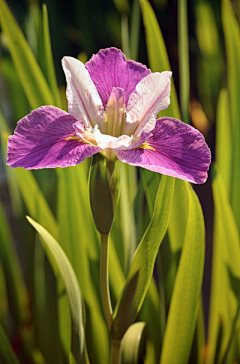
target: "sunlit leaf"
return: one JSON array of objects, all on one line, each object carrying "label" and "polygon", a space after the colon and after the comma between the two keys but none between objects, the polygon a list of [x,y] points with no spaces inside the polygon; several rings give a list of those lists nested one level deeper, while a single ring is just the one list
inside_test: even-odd
[{"label": "sunlit leaf", "polygon": [[240,288],[238,281],[240,278],[239,268],[240,264],[240,247],[239,234],[233,212],[231,208],[228,195],[222,178],[218,170],[214,171],[212,186],[215,210],[214,211],[214,226],[213,249],[213,256],[211,294],[209,323],[207,364],[213,363],[214,356],[217,363],[220,363],[227,346],[231,333],[233,321],[237,310],[239,300]]},{"label": "sunlit leaf", "polygon": [[57,242],[44,228],[29,217],[26,217],[30,223],[36,230],[42,238],[43,246],[45,251],[48,256],[56,275],[60,274],[63,280],[65,285],[69,303],[70,308],[72,329],[71,349],[73,356],[77,363],[86,363],[87,359],[85,355],[85,338],[83,322],[82,301],[81,294],[78,282],[76,276],[72,267],[69,261],[64,252],[60,246]]},{"label": "sunlit leaf", "polygon": [[230,110],[232,134],[232,143],[233,147],[232,162],[231,195],[231,201],[237,224],[240,230],[240,196],[239,191],[240,169],[240,124],[239,120],[240,110],[239,95],[240,73],[240,29],[239,24],[233,11],[232,4],[229,0],[222,0],[222,20],[225,39],[227,59],[227,64],[228,86],[229,92]]},{"label": "sunlit leaf", "polygon": [[164,338],[160,364],[171,363],[177,364],[180,363],[187,363],[190,353],[196,322],[203,275],[205,242],[204,225],[203,217],[201,207],[197,197],[190,185],[188,189],[189,205],[189,210],[187,228],[180,260],[171,301]]},{"label": "sunlit leaf", "polygon": [[161,246],[160,250],[160,254],[163,273],[163,283],[165,291],[165,297],[167,308],[169,305],[174,285],[174,282],[178,267],[181,252],[185,237],[188,218],[189,207],[189,203],[188,190],[189,186],[188,182],[176,179],[172,205],[169,222],[168,229],[168,233],[167,237]]},{"label": "sunlit leaf", "polygon": [[[174,187],[174,178],[163,176],[160,183],[157,196],[156,197],[155,208],[152,219],[147,230],[142,239],[134,256],[124,289],[122,295],[119,300],[113,315],[112,333],[112,337],[119,340],[136,317],[141,307],[151,280],[155,261],[158,250],[167,228],[171,206],[172,198]],[[128,302],[127,316],[125,310],[126,302]],[[133,287],[133,291],[129,289],[129,285]]]},{"label": "sunlit leaf", "polygon": [[216,127],[216,161],[218,165],[219,170],[224,180],[225,185],[226,189],[230,197],[231,178],[232,164],[233,151],[232,150],[232,143],[230,115],[229,104],[229,95],[227,89],[223,89],[220,91],[217,108]]},{"label": "sunlit leaf", "polygon": [[143,322],[139,322],[130,326],[123,338],[121,345],[121,363],[124,364],[138,364],[140,359],[143,358],[145,339],[144,341],[145,336],[144,333],[145,325],[147,325]]},{"label": "sunlit leaf", "polygon": [[[89,352],[90,360],[100,363],[107,362],[109,355],[109,346],[107,328],[102,314],[100,297],[97,293],[99,288],[100,279],[99,278],[99,267],[98,263],[100,255],[99,240],[90,210],[88,190],[88,161],[87,161],[78,166],[61,169],[58,169],[58,196],[57,211],[59,226],[59,241],[74,269],[78,280],[85,303],[87,307],[86,312],[88,324],[87,329],[88,329],[87,338],[94,348]],[[61,322],[62,338],[68,333],[65,329],[65,321]],[[100,334],[101,342],[99,339]]]}]

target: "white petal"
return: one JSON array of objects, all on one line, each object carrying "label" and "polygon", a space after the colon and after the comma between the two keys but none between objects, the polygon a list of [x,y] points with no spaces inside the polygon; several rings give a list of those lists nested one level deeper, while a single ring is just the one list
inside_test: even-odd
[{"label": "white petal", "polygon": [[127,109],[127,114],[126,133],[129,134],[133,130],[135,135],[139,135],[142,131],[149,132],[154,129],[156,122],[156,117],[160,110],[162,110],[168,107],[170,103],[170,80],[172,73],[167,71],[160,73],[152,73],[142,79],[137,85],[135,91],[131,95],[128,102]]},{"label": "white petal", "polygon": [[83,122],[86,129],[93,127],[96,124],[101,124],[103,119],[103,111],[104,111],[101,99],[93,82],[90,77],[90,76],[83,63],[76,59],[71,57],[64,57],[62,60],[62,66],[66,77],[67,85],[67,91],[68,109],[69,113],[77,119]]},{"label": "white petal", "polygon": [[103,149],[122,150],[130,149],[132,148],[133,138],[126,135],[122,135],[119,137],[115,137],[110,135],[104,134],[101,133],[99,129],[95,127],[93,131],[97,144],[97,146]]}]

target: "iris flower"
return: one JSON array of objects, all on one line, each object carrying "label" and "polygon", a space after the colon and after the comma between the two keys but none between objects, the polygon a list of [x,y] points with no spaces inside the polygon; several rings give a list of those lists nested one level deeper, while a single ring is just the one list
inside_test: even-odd
[{"label": "iris flower", "polygon": [[167,108],[170,102],[170,86],[171,72],[153,73],[145,66],[134,61],[127,60],[122,52],[114,47],[98,51],[85,65],[78,60],[71,57],[63,57],[62,64],[67,83],[68,113],[53,106],[43,106],[33,111],[18,122],[14,135],[9,137],[7,159],[7,164],[12,167],[22,167],[26,169],[34,169],[64,167],[76,165],[80,163],[86,158],[100,152],[108,160],[114,161],[118,159],[125,163],[178,178],[195,183],[205,183],[211,157],[210,152],[201,133],[192,127],[179,120],[168,117],[156,118],[159,111]]}]

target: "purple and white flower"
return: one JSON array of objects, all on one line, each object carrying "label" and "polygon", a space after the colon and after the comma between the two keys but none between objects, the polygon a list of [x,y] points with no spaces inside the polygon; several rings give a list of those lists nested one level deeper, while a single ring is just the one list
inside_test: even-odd
[{"label": "purple and white flower", "polygon": [[156,118],[159,111],[167,108],[170,102],[170,86],[171,72],[153,73],[142,64],[127,60],[122,52],[115,48],[101,50],[88,61],[85,65],[76,59],[69,57],[63,57],[62,64],[66,76],[67,86],[68,113],[53,106],[43,106],[33,111],[18,122],[14,135],[9,137],[8,145],[7,164],[12,167],[22,167],[26,169],[34,169],[64,167],[76,165],[80,163],[86,158],[98,152],[108,159],[114,161],[118,159],[125,163],[137,166],[195,183],[204,183],[207,178],[207,173],[211,158],[210,152],[201,133],[192,127],[176,119],[168,117]]}]

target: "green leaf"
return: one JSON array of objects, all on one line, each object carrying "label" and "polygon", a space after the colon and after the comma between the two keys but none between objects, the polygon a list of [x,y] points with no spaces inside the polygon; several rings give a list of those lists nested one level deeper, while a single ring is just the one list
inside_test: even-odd
[{"label": "green leaf", "polygon": [[13,245],[13,239],[9,225],[2,206],[1,201],[0,202],[0,260],[2,263],[3,268],[5,277],[8,296],[8,303],[10,308],[10,312],[14,319],[15,324],[19,327],[26,318],[26,308],[24,305],[27,295],[26,287],[24,283],[23,277],[19,261],[18,261],[16,252]]},{"label": "green leaf", "polygon": [[0,325],[0,362],[6,364],[20,364],[19,360],[17,359],[16,355],[13,350],[11,346],[11,344],[1,324]]},{"label": "green leaf", "polygon": [[231,201],[237,224],[240,230],[240,196],[239,191],[240,169],[240,124],[239,120],[240,110],[239,96],[240,74],[240,28],[233,10],[231,2],[228,0],[222,0],[222,18],[225,41],[226,46],[227,62],[228,87],[229,91],[230,108],[233,150],[232,156]]},{"label": "green leaf", "polygon": [[219,170],[224,180],[225,185],[227,191],[230,197],[231,178],[232,164],[232,140],[230,124],[229,96],[227,89],[222,89],[220,92],[217,106],[216,129],[216,161],[218,165]]},{"label": "green leaf", "polygon": [[[18,76],[16,69],[10,56],[6,57],[1,56],[1,60],[0,67],[1,73],[4,80],[4,84],[6,84],[7,93],[3,92],[3,96],[1,96],[1,109],[4,110],[3,105],[8,105],[11,111],[11,118],[15,121],[19,120],[25,115],[29,113],[30,109],[26,96],[21,83]],[[0,118],[4,117],[1,114]],[[9,131],[10,133],[10,126]]]},{"label": "green leaf", "polygon": [[[126,330],[135,319],[140,310],[151,280],[155,261],[158,250],[167,228],[171,206],[172,198],[174,187],[174,178],[163,176],[161,180],[156,198],[155,209],[151,221],[147,230],[142,239],[134,256],[124,289],[121,296],[118,301],[113,317],[112,330],[112,337],[115,339],[121,339]],[[126,315],[126,302],[128,302],[128,309]],[[130,286],[132,286],[133,292],[131,291]]]},{"label": "green leaf", "polygon": [[42,39],[43,47],[43,61],[44,73],[46,77],[48,83],[54,99],[54,105],[60,107],[61,107],[61,103],[60,96],[58,88],[57,83],[55,72],[52,52],[51,45],[50,32],[49,28],[48,13],[46,4],[43,4],[42,9],[42,36],[39,37]]},{"label": "green leaf", "polygon": [[[11,205],[14,206],[13,212],[14,216],[20,216],[22,213],[21,198],[20,193],[16,179],[14,173],[14,169],[6,167],[5,167],[8,183],[9,193],[10,195]],[[4,163],[6,163],[7,145],[7,139],[9,135],[9,130],[6,122],[0,110],[0,121],[1,141],[2,147],[1,149]]]},{"label": "green leaf", "polygon": [[35,179],[32,172],[21,168],[17,168],[12,170],[15,175],[17,179],[20,190],[28,211],[30,214],[49,230],[52,235],[56,238],[58,237],[58,226],[54,216],[46,200]]},{"label": "green leaf", "polygon": [[215,104],[218,96],[219,90],[221,87],[223,70],[223,55],[222,55],[218,30],[218,25],[216,19],[216,10],[212,2],[204,1],[199,1],[195,3],[196,29],[196,34],[199,50],[196,66],[196,72],[198,96],[205,112],[210,121],[214,122],[215,118]]},{"label": "green leaf", "polygon": [[178,270],[176,278],[172,297],[168,316],[161,357],[160,364],[171,363],[177,364],[180,363],[187,363],[190,353],[196,322],[203,275],[205,242],[204,225],[203,217],[201,207],[197,197],[190,185],[188,189],[189,205],[188,223]]},{"label": "green leaf", "polygon": [[85,354],[85,338],[83,320],[82,303],[81,294],[78,282],[74,271],[67,257],[62,249],[55,239],[40,225],[33,220],[29,217],[27,217],[28,220],[38,233],[42,237],[43,247],[45,251],[48,256],[56,275],[60,275],[63,280],[65,285],[69,303],[71,316],[72,330],[71,351],[73,356],[77,363],[86,363],[87,361]]},{"label": "green leaf", "polygon": [[132,10],[131,25],[130,40],[131,58],[137,61],[138,57],[139,40],[140,36],[140,19],[141,21],[140,7],[139,0],[134,0]]},{"label": "green leaf", "polygon": [[138,322],[130,326],[126,333],[125,334],[122,340],[121,347],[121,363],[124,364],[138,364],[142,357],[143,358],[145,339],[145,331],[146,323],[142,322]]},{"label": "green leaf", "polygon": [[[143,21],[146,33],[146,39],[148,55],[150,67],[153,72],[170,71],[171,69],[165,45],[164,41],[158,22],[151,6],[148,0],[140,0],[141,9],[143,18]],[[161,112],[160,115],[165,115],[173,117],[180,118],[180,113],[175,89],[174,84],[172,79],[171,92],[171,102],[167,110],[164,110],[164,113]]]},{"label": "green leaf", "polygon": [[172,205],[169,222],[168,229],[168,233],[167,237],[161,246],[160,251],[160,255],[163,273],[163,281],[165,293],[166,301],[166,306],[169,307],[170,302],[172,294],[176,275],[179,263],[179,260],[181,252],[185,237],[187,224],[188,220],[189,206],[189,202],[188,191],[189,186],[188,182],[176,178]]},{"label": "green leaf", "polygon": [[189,122],[189,98],[190,86],[189,56],[188,33],[188,17],[187,0],[178,0],[178,37],[179,59],[179,77],[180,93],[180,97],[181,113],[184,121],[187,123]]},{"label": "green leaf", "polygon": [[54,101],[48,86],[44,77],[29,46],[26,41],[22,32],[4,0],[0,0],[0,18],[2,29],[7,38],[9,49],[19,76],[31,107],[34,109],[42,105],[53,104]]},{"label": "green leaf", "polygon": [[[62,169],[58,169],[58,189],[57,212],[59,227],[59,241],[73,267],[77,277],[86,306],[86,319],[88,323],[87,330],[87,338],[93,347],[89,354],[91,362],[99,363],[108,362],[109,358],[109,345],[107,328],[102,313],[102,309],[99,290],[99,268],[98,264],[99,258],[99,240],[90,210],[87,175],[88,177],[88,160],[77,166]],[[64,340],[66,333],[64,320],[61,324],[62,337],[66,348],[66,337]],[[59,316],[64,318],[63,315]],[[100,335],[101,341],[99,339]]]},{"label": "green leaf", "polygon": [[216,354],[218,359],[215,358],[216,362],[220,362],[226,349],[231,334],[233,321],[237,311],[239,300],[240,288],[239,283],[240,275],[239,271],[240,261],[240,244],[239,235],[236,222],[229,200],[223,180],[220,173],[215,166],[212,184],[214,204],[214,225],[213,248],[212,278],[211,289],[211,293],[208,340],[208,349],[207,364],[212,363]]},{"label": "green leaf", "polygon": [[[135,221],[133,211],[133,202],[136,194],[137,188],[137,169],[134,167],[118,161],[120,169],[121,180],[120,187],[120,194],[118,207],[116,211],[113,225],[111,230],[110,237],[114,237],[112,240],[120,263],[125,273],[132,259],[136,246],[136,240]],[[120,287],[116,287],[117,289]]]},{"label": "green leaf", "polygon": [[162,290],[159,291],[156,285],[154,277],[152,277],[150,285],[142,307],[139,316],[140,320],[147,323],[147,332],[148,340],[154,348],[154,359],[149,360],[149,363],[159,363],[160,356],[161,350],[161,345],[165,327],[165,307],[163,307],[164,296]]}]

